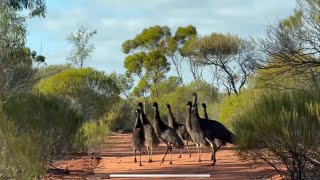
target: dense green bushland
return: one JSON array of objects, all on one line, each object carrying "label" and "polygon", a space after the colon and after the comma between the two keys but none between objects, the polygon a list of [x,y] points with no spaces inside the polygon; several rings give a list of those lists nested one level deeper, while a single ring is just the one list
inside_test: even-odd
[{"label": "dense green bushland", "polygon": [[[279,171],[284,177],[288,176],[294,179],[309,178],[314,177],[317,173],[319,176],[320,160],[320,101],[313,91],[306,93],[298,91],[284,91],[282,92],[272,92],[262,94],[261,97],[250,106],[243,106],[235,118],[232,124],[234,130],[238,137],[237,144],[240,150],[256,157],[263,159]],[[281,171],[281,165],[277,164],[270,156],[274,157],[286,167],[287,171]]]},{"label": "dense green bushland", "polygon": [[45,170],[47,165],[56,160],[63,158],[66,152],[70,151],[72,149],[76,134],[83,120],[76,110],[72,109],[69,103],[63,100],[52,96],[48,96],[32,94],[24,94],[11,99],[0,108],[0,139],[1,143],[0,150],[0,155],[1,159],[0,166],[0,175],[1,179],[15,179],[20,178],[25,179],[33,177],[34,178],[42,174]]}]

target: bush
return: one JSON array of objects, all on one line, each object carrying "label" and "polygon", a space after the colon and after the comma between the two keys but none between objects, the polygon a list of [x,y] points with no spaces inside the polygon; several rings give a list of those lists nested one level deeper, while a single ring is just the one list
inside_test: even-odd
[{"label": "bush", "polygon": [[81,118],[74,110],[70,108],[69,104],[51,96],[29,94],[25,94],[11,99],[0,108],[0,151],[0,179],[26,179],[35,178],[45,172],[46,165],[54,161],[62,158],[72,147],[75,139],[75,135],[82,122]]},{"label": "bush", "polygon": [[[319,177],[320,169],[320,101],[314,97],[314,93],[307,93],[288,91],[276,92],[262,95],[258,101],[252,106],[244,107],[242,113],[238,115],[232,123],[234,130],[238,137],[237,142],[241,151],[262,159],[272,166],[283,176],[288,176],[292,179],[309,179],[313,177]],[[276,162],[281,161],[285,166],[287,170],[283,172]],[[275,156],[276,161],[273,160]]]},{"label": "bush", "polygon": [[[159,109],[161,114],[163,115],[167,115],[167,111],[166,104],[170,104],[173,111],[174,115],[179,122],[184,122],[188,112],[186,103],[188,102],[186,101],[192,101],[192,93],[196,92],[198,95],[198,104],[200,104],[204,102],[208,105],[215,103],[218,101],[218,90],[213,86],[207,83],[202,81],[197,81],[199,82],[192,82],[188,85],[176,88],[173,92],[163,95],[160,100],[155,99],[151,99],[150,102],[154,101],[158,101],[159,103]],[[199,110],[201,109],[203,108],[199,108]],[[153,110],[152,113],[153,115]]]},{"label": "bush", "polygon": [[[208,110],[213,109],[210,111],[208,111],[210,117],[211,116],[216,116],[219,121],[224,124],[228,126],[231,126],[232,122],[244,111],[242,110],[246,108],[248,109],[253,106],[255,101],[258,101],[260,96],[263,92],[259,90],[255,90],[251,89],[252,90],[248,90],[244,91],[238,95],[232,94],[230,95],[232,96],[227,96],[223,97],[220,103],[212,106],[208,106]],[[216,114],[210,114],[210,112],[216,112]]]},{"label": "bush", "polygon": [[85,152],[99,151],[103,145],[109,134],[109,127],[101,120],[97,121],[91,121],[85,122],[79,130],[77,134],[77,144],[75,144],[79,147],[82,147]]},{"label": "bush", "polygon": [[86,120],[99,119],[105,112],[110,110],[112,106],[109,105],[119,102],[120,89],[118,83],[118,77],[114,75],[107,75],[102,71],[98,71],[91,68],[81,68],[79,69],[69,69],[62,72],[41,80],[34,88],[34,91],[56,96],[61,96],[64,98],[71,98],[78,103],[83,115]]},{"label": "bush", "polygon": [[135,112],[137,108],[136,104],[131,102],[128,100],[121,100],[119,103],[114,105],[112,110],[104,115],[104,120],[108,125],[112,131],[118,131],[131,132],[135,121]]}]

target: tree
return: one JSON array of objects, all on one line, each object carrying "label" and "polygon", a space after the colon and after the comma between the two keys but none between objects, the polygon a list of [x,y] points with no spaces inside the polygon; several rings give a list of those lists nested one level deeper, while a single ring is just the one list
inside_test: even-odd
[{"label": "tree", "polygon": [[15,11],[30,10],[30,11],[29,15],[32,17],[37,16],[41,17],[45,17],[46,9],[45,0],[1,0],[1,5],[3,5],[13,9]]},{"label": "tree", "polygon": [[193,53],[200,57],[195,59],[200,65],[211,66],[214,75],[218,80],[226,89],[229,95],[232,92],[239,94],[244,86],[248,81],[248,77],[254,72],[256,64],[256,59],[255,46],[251,42],[229,34],[225,35],[218,33],[213,33],[213,34],[202,37],[197,40],[195,45],[193,49],[191,49]]},{"label": "tree", "polygon": [[[186,42],[193,37],[197,35],[197,31],[195,27],[191,25],[189,25],[185,27],[179,27],[176,31],[174,36],[172,38],[171,36],[167,38],[166,43],[167,43],[166,56],[168,56],[171,61],[176,72],[182,83],[183,83],[183,76],[182,65],[185,57],[182,50],[185,46]],[[194,66],[189,66],[192,73],[192,67]],[[189,63],[190,61],[190,56],[188,56]]]},{"label": "tree", "polygon": [[73,48],[67,59],[69,61],[74,65],[80,68],[84,65],[88,58],[90,58],[93,51],[95,49],[94,44],[90,44],[90,40],[93,36],[97,34],[97,30],[89,30],[89,29],[85,27],[81,27],[77,32],[69,34],[67,37],[67,42],[73,45]]},{"label": "tree", "polygon": [[125,54],[132,54],[125,57],[124,67],[127,69],[126,74],[129,78],[134,75],[140,78],[139,86],[133,90],[138,94],[144,94],[151,93],[157,97],[160,97],[159,86],[160,81],[165,78],[165,74],[170,70],[170,65],[165,55],[165,39],[171,35],[169,27],[165,26],[156,26],[145,29],[133,39],[125,41],[122,45],[122,49]]},{"label": "tree", "polygon": [[41,93],[58,96],[62,96],[64,98],[68,98],[77,103],[79,107],[79,111],[83,113],[85,120],[97,119],[103,115],[107,111],[111,108],[112,104],[119,100],[120,89],[117,82],[116,76],[112,75],[107,75],[102,71],[97,71],[91,68],[82,68],[80,69],[69,69],[45,79],[43,79],[34,87],[34,91],[38,91]]},{"label": "tree", "polygon": [[45,62],[45,57],[41,55],[37,55],[36,52],[32,51],[28,48],[25,47],[26,33],[27,35],[26,24],[26,18],[21,16],[12,8],[3,4],[6,2],[1,2],[0,7],[0,83],[0,104],[4,103],[11,97],[19,94],[27,90],[30,90],[33,85],[32,78],[35,71],[33,67],[34,63],[39,62]]},{"label": "tree", "polygon": [[[279,23],[277,27],[270,26],[267,31],[267,37],[264,39],[259,39],[259,44],[262,51],[266,54],[266,58],[261,59],[261,69],[267,70],[269,76],[264,76],[264,80],[269,82],[274,87],[273,79],[280,79],[284,81],[290,79],[296,82],[303,82],[307,87],[311,87],[319,91],[320,81],[319,82],[320,76],[320,41],[318,37],[320,37],[320,2],[317,0],[297,0],[297,6],[293,15]],[[287,86],[286,88],[292,88]]]},{"label": "tree", "polygon": [[184,42],[184,44],[179,50],[181,54],[184,58],[186,58],[187,65],[192,75],[194,81],[203,81],[203,74],[204,66],[198,62],[200,61],[199,59],[200,57],[197,50],[197,43],[199,39],[199,37],[195,35],[194,35],[190,37],[189,37],[187,41]]}]

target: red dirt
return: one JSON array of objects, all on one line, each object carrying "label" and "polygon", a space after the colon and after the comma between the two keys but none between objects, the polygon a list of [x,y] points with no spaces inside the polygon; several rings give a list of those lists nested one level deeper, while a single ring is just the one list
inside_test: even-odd
[{"label": "red dirt", "polygon": [[[210,149],[204,149],[202,155],[202,162],[196,162],[197,158],[197,151],[194,145],[190,148],[193,157],[189,158],[188,154],[183,154],[181,159],[178,158],[179,150],[175,149],[173,151],[173,165],[168,165],[170,156],[167,155],[165,162],[160,166],[160,161],[166,149],[165,144],[160,144],[160,147],[154,148],[153,162],[148,164],[146,153],[142,157],[142,166],[133,162],[134,158],[134,153],[131,147],[131,134],[113,134],[110,139],[109,145],[97,155],[102,159],[94,159],[87,157],[83,157],[77,160],[63,161],[55,163],[56,166],[60,168],[67,168],[71,173],[67,175],[48,173],[46,179],[108,179],[110,174],[128,173],[133,174],[210,174],[211,178],[209,179],[219,179],[223,180],[236,179],[280,179],[276,177],[277,173],[269,168],[266,164],[249,161],[245,161],[236,156],[237,151],[236,151],[234,146],[228,145],[221,148],[217,153],[217,161],[216,166],[212,166],[210,161],[211,153]],[[204,178],[191,178],[194,179],[206,179]],[[186,148],[183,152],[186,153]]]}]

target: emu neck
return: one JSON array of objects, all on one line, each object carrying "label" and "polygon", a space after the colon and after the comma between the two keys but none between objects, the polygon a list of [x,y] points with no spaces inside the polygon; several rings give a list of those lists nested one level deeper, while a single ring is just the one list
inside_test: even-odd
[{"label": "emu neck", "polygon": [[176,128],[177,124],[174,118],[172,113],[171,108],[168,108],[168,126],[172,128]]},{"label": "emu neck", "polygon": [[165,130],[166,128],[166,126],[161,119],[160,114],[157,106],[155,109],[154,119],[155,121],[155,128],[160,130],[161,132]]},{"label": "emu neck", "polygon": [[188,110],[189,114],[188,112],[188,117],[186,118],[185,125],[187,129],[188,133],[189,132],[192,130],[191,125],[191,105],[190,105]]},{"label": "emu neck", "polygon": [[[150,124],[150,123],[147,118],[143,111],[141,111],[140,115],[141,121],[142,119],[143,124]],[[143,109],[142,107],[141,109]]]},{"label": "emu neck", "polygon": [[138,117],[137,117],[135,122],[134,129],[141,128],[142,128],[142,124],[140,116],[141,113],[139,113]]},{"label": "emu neck", "polygon": [[197,106],[193,107],[192,106],[191,113],[191,119],[190,117],[191,122],[191,126],[192,130],[197,131],[201,131],[199,122],[200,118],[198,111],[198,110]]},{"label": "emu neck", "polygon": [[196,111],[198,111],[197,100],[197,95],[194,95],[193,102],[192,109],[196,109]]},{"label": "emu neck", "polygon": [[204,119],[209,119],[208,116],[206,108],[204,108]]}]

